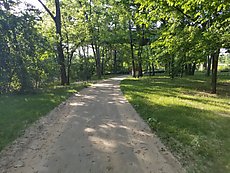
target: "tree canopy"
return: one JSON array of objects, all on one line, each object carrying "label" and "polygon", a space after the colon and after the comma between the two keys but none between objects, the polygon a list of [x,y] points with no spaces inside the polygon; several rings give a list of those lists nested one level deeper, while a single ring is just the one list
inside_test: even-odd
[{"label": "tree canopy", "polygon": [[171,0],[131,0],[127,1],[121,0],[91,0],[87,1],[83,0],[61,0],[48,1],[37,0],[44,6],[44,11],[40,11],[31,5],[27,5],[24,11],[18,12],[17,7],[21,1],[8,1],[2,0],[0,3],[0,44],[0,89],[1,93],[16,91],[28,91],[41,86],[60,79],[62,85],[67,85],[76,80],[88,80],[95,74],[99,79],[103,74],[118,73],[123,74],[132,72],[133,77],[142,77],[144,72],[154,76],[156,69],[159,71],[164,71],[173,78],[178,76],[189,75],[193,75],[199,64],[205,64],[208,76],[212,71],[212,92],[216,93],[218,59],[221,47],[229,50],[230,34],[230,29],[229,25],[230,17],[230,3],[226,0],[214,0],[210,1],[196,0],[181,0],[177,1]]}]

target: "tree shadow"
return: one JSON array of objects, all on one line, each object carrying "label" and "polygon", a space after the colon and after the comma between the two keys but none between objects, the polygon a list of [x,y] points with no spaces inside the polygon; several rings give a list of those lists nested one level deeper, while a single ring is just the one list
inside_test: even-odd
[{"label": "tree shadow", "polygon": [[[170,79],[161,79],[151,78],[149,79],[140,79],[143,80],[138,82],[135,80],[127,80],[122,83],[123,90],[128,96],[129,100],[138,112],[149,124],[152,128],[164,142],[178,157],[188,169],[204,172],[208,170],[211,172],[229,172],[230,170],[228,166],[230,159],[229,157],[230,153],[230,134],[228,133],[230,130],[230,116],[222,116],[213,111],[174,102],[164,104],[155,100],[151,101],[149,95],[155,96],[156,98],[165,97],[178,98],[185,101],[187,100],[192,102],[196,102],[220,107],[229,111],[229,103],[223,100],[219,100],[220,96],[214,97],[209,100],[205,100],[205,97],[193,97],[198,90],[197,88],[186,83],[191,81],[189,80],[184,80],[182,84],[183,89],[180,89],[181,85],[175,82],[171,83]],[[181,94],[185,91],[185,95]]]}]

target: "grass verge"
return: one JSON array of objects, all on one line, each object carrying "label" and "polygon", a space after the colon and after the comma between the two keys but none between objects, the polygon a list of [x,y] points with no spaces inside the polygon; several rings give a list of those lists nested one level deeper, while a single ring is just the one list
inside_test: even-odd
[{"label": "grass verge", "polygon": [[42,116],[46,115],[46,114],[65,100],[72,94],[86,87],[86,84],[82,84],[66,86],[51,87],[35,92],[37,93],[23,95],[23,94],[0,95],[0,151],[7,145],[21,135],[24,129],[37,120]]},{"label": "grass verge", "polygon": [[122,81],[121,87],[124,94],[140,115],[145,120],[161,139],[164,144],[169,148],[180,161],[187,170],[189,172],[193,172],[226,173],[230,172],[230,88],[230,73],[226,75],[220,75],[218,89],[218,95],[209,94],[210,88],[210,79],[200,74],[195,76],[185,77],[181,79],[176,79],[172,80],[164,76],[146,77],[139,79],[130,78]]}]

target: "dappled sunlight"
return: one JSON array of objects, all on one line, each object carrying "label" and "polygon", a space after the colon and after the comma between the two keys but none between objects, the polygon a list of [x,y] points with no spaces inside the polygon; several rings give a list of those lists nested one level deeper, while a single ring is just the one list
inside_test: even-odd
[{"label": "dappled sunlight", "polygon": [[117,127],[116,124],[108,123],[106,125],[112,128],[116,128]]},{"label": "dappled sunlight", "polygon": [[123,104],[128,102],[125,100],[121,100],[118,102]]},{"label": "dappled sunlight", "polygon": [[130,130],[132,129],[128,127],[123,125],[118,125],[118,127],[123,129]]},{"label": "dappled sunlight", "polygon": [[75,103],[71,103],[68,105],[73,106],[84,106],[86,104],[83,102],[73,102]]},{"label": "dappled sunlight", "polygon": [[74,96],[79,97],[83,96],[82,95],[78,93],[75,93]]},{"label": "dappled sunlight", "polygon": [[140,130],[135,130],[134,128],[133,133],[134,133],[138,135],[143,136],[152,137],[154,135],[152,133],[148,133]]},{"label": "dappled sunlight", "polygon": [[88,133],[96,132],[96,130],[92,128],[86,128],[84,131]]},{"label": "dappled sunlight", "polygon": [[[181,79],[165,79],[163,80],[158,77],[151,77],[147,80],[145,79],[141,79],[137,82],[129,79],[123,81],[121,86],[127,98],[144,119],[148,120],[152,117],[153,121],[147,121],[150,126],[162,139],[170,148],[176,148],[184,160],[188,159],[188,155],[193,160],[196,156],[198,160],[202,158],[205,162],[208,158],[214,162],[219,162],[219,157],[224,164],[225,164],[228,153],[229,143],[229,135],[230,107],[229,92],[230,90],[216,94],[211,94],[209,91],[210,87],[204,76],[197,79],[195,75],[194,78],[190,77],[186,77]],[[147,137],[152,135],[145,132],[134,130],[133,131],[138,137],[143,135]],[[226,86],[219,85],[219,90]],[[222,156],[215,154],[223,152]],[[138,141],[134,141],[135,144]]]},{"label": "dappled sunlight", "polygon": [[92,95],[88,96],[90,95],[86,95],[82,97],[85,99],[94,99],[96,97]]},{"label": "dappled sunlight", "polygon": [[108,95],[110,96],[119,96],[121,94],[115,93],[111,94]]},{"label": "dappled sunlight", "polygon": [[112,85],[113,84],[103,83],[99,83],[97,84],[92,85],[95,87],[111,87]]},{"label": "dappled sunlight", "polygon": [[99,137],[93,136],[89,136],[89,142],[90,140],[93,145],[93,147],[94,147],[99,150],[105,152],[105,151],[108,152],[113,152],[114,150],[117,146],[117,142],[113,140],[105,139]]},{"label": "dappled sunlight", "polygon": [[97,126],[101,127],[99,128],[109,129],[116,128],[116,125],[111,123],[105,123]]},{"label": "dappled sunlight", "polygon": [[104,124],[98,126],[102,128],[109,129],[110,127],[108,125]]},{"label": "dappled sunlight", "polygon": [[128,77],[126,76],[122,76],[120,77],[116,77],[110,79],[112,80],[121,81],[126,78]]},{"label": "dappled sunlight", "polygon": [[106,124],[102,124],[98,126],[105,129],[117,128],[129,130],[132,130],[130,128],[124,125],[115,123],[104,123]]}]

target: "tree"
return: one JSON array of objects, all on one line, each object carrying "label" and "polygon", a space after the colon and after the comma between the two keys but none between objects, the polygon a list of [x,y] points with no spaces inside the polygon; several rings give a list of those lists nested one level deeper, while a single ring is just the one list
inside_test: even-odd
[{"label": "tree", "polygon": [[55,24],[57,37],[57,48],[58,58],[58,62],[60,66],[61,80],[61,85],[69,84],[68,83],[68,81],[66,73],[65,58],[64,56],[63,45],[62,27],[61,16],[60,4],[59,0],[55,0],[55,8],[56,10],[55,17],[46,5],[40,0],[38,0],[50,16],[53,20]]},{"label": "tree", "polygon": [[[183,64],[190,72],[190,68],[194,68],[196,61],[203,61],[209,55],[213,55],[212,93],[216,93],[217,69],[218,65],[219,49],[222,47],[226,47],[226,43],[229,39],[229,19],[228,17],[230,9],[230,4],[225,0],[220,1],[216,0],[210,1],[204,1],[200,0],[196,1],[191,0],[187,1],[183,0],[175,1],[168,0],[162,1],[149,1],[136,0],[136,3],[140,4],[140,11],[149,14],[144,17],[147,24],[156,21],[160,23],[160,34],[159,39],[152,44],[155,49],[157,45],[164,46],[166,55],[170,55],[171,63],[173,70],[172,72],[179,71],[178,68]],[[193,51],[197,52],[194,56]],[[198,58],[194,57],[198,54]]]}]

